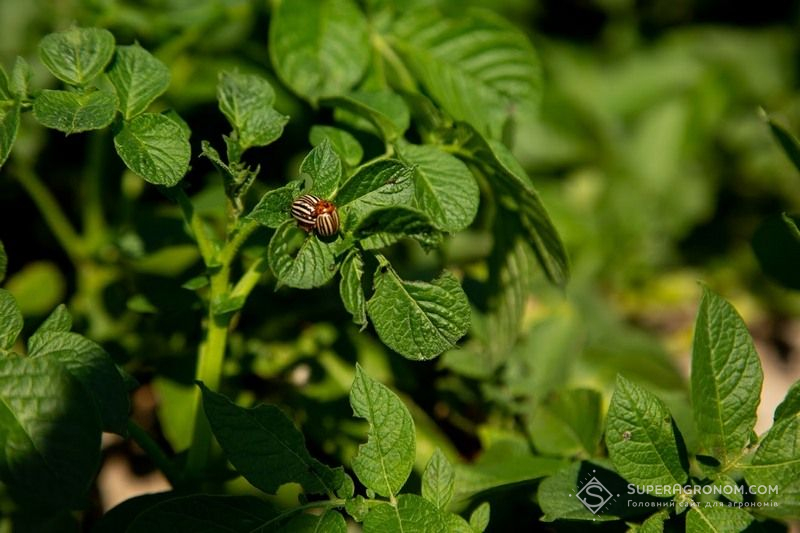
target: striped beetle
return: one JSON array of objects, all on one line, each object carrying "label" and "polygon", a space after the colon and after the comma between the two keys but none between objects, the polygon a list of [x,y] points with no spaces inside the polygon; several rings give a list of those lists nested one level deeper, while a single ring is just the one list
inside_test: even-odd
[{"label": "striped beetle", "polygon": [[331,202],[310,194],[304,194],[293,201],[291,208],[291,214],[297,220],[299,227],[308,232],[315,231],[318,235],[327,237],[335,235],[339,229],[339,217],[335,205]]}]

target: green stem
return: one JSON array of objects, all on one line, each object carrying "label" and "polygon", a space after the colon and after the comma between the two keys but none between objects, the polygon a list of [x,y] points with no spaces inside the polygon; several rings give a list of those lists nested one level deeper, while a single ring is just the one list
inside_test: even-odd
[{"label": "green stem", "polygon": [[102,188],[107,136],[106,132],[101,130],[92,133],[89,142],[89,151],[85,187],[85,201],[83,209],[83,232],[88,248],[93,251],[97,251],[103,244],[106,238],[106,223],[102,205]]},{"label": "green stem", "polygon": [[[229,289],[230,265],[223,263],[218,271],[210,277],[210,296],[205,341],[201,346],[195,376],[196,380],[201,381],[211,390],[218,390],[221,379],[230,319],[230,313],[219,315],[215,313],[214,303],[226,297]],[[211,449],[212,436],[210,428],[201,406],[202,402],[201,391],[195,387],[192,411],[193,423],[193,436],[186,463],[187,477],[198,478],[205,469]]]},{"label": "green stem", "polygon": [[[219,267],[210,275],[210,292],[205,341],[200,347],[198,363],[195,375],[196,380],[201,381],[211,390],[218,390],[220,385],[231,317],[230,313],[219,314],[215,313],[215,303],[230,297],[230,286],[231,266],[241,247],[247,239],[260,225],[249,220],[236,231],[218,255]],[[212,439],[210,427],[201,407],[202,402],[201,391],[195,388],[192,412],[194,426],[192,444],[189,450],[186,467],[187,475],[193,478],[198,477],[205,468],[210,454]],[[240,281],[237,285],[243,292],[248,285],[250,289],[243,293],[245,298],[256,284],[248,280],[244,284]]]},{"label": "green stem", "polygon": [[231,293],[231,299],[236,299],[242,297],[246,298],[252,291],[260,280],[263,275],[269,268],[266,256],[262,256],[255,261],[241,277],[234,287]]},{"label": "green stem", "polygon": [[402,60],[388,42],[378,33],[372,33],[371,37],[371,41],[373,45],[383,58],[392,68],[397,77],[402,89],[411,92],[417,92],[417,85],[415,80]]},{"label": "green stem", "polygon": [[136,443],[142,448],[161,471],[173,487],[179,486],[180,480],[180,476],[178,470],[162,449],[151,437],[147,432],[132,420],[129,419],[127,424],[128,432]]},{"label": "green stem", "polygon": [[79,263],[86,255],[85,244],[63,211],[53,195],[47,187],[35,173],[26,166],[22,165],[14,168],[12,173],[36,205],[43,219],[74,264]]}]

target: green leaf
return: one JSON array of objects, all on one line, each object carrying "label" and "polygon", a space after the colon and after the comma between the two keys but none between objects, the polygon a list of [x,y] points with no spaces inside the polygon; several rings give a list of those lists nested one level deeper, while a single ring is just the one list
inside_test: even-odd
[{"label": "green leaf", "polygon": [[273,107],[275,96],[274,90],[267,80],[257,75],[234,72],[222,72],[220,76],[217,93],[220,109],[234,129],[236,139],[242,152],[251,147],[269,145],[282,135],[284,127],[289,118],[276,111]]},{"label": "green leaf", "polygon": [[23,316],[42,316],[63,300],[66,289],[64,276],[58,266],[53,263],[44,261],[35,261],[26,265],[7,280],[6,285],[7,290],[13,294],[17,301]]},{"label": "green leaf", "polygon": [[375,132],[382,137],[385,142],[389,143],[401,137],[410,126],[410,113],[402,97],[390,91],[357,91],[345,95],[324,99],[321,104],[335,108],[335,117],[338,121],[352,124],[357,128]]},{"label": "green leaf", "polygon": [[108,70],[108,77],[116,91],[119,103],[119,109],[125,119],[129,120],[145,111],[153,101],[167,90],[170,82],[170,72],[167,66],[139,45],[135,44],[128,46],[117,46],[116,52]]},{"label": "green leaf", "polygon": [[0,282],[2,282],[5,278],[8,262],[7,255],[2,241],[0,241]]},{"label": "green leaf", "polygon": [[363,156],[363,150],[359,142],[349,133],[341,129],[329,126],[315,125],[310,129],[309,140],[313,146],[318,146],[327,138],[334,149],[347,166],[353,167],[359,164]]},{"label": "green leaf", "polygon": [[454,489],[455,472],[453,467],[444,455],[440,448],[436,448],[423,473],[422,478],[422,486],[421,493],[423,497],[430,501],[439,509],[445,509],[452,497]]},{"label": "green leaf", "polygon": [[423,498],[413,494],[402,494],[397,499],[396,506],[389,503],[375,505],[366,516],[363,529],[364,533],[451,533],[445,515],[432,504]]},{"label": "green leaf", "polygon": [[476,533],[482,533],[488,526],[490,518],[490,504],[487,502],[483,502],[471,513],[469,521],[470,525]]},{"label": "green leaf", "polygon": [[260,201],[246,217],[256,221],[260,224],[272,228],[276,228],[291,217],[290,211],[292,202],[300,193],[302,186],[302,181],[293,181],[282,187],[269,191],[263,195]]},{"label": "green leaf", "polygon": [[357,496],[347,499],[345,506],[345,511],[357,522],[363,522],[369,511],[369,506],[365,498],[360,495],[355,495]]},{"label": "green leaf", "polygon": [[101,73],[111,59],[114,52],[115,41],[113,35],[105,29],[73,27],[64,31],[47,35],[39,42],[39,56],[41,61],[55,77],[69,84],[76,85],[85,85]]},{"label": "green leaf", "polygon": [[22,100],[28,96],[31,74],[30,67],[23,57],[17,56],[14,66],[11,73],[11,77],[9,81],[9,89],[12,95],[18,100]]},{"label": "green leaf", "polygon": [[299,95],[313,101],[320,97],[342,94],[352,87],[362,76],[368,65],[370,53],[367,22],[365,16],[353,0],[293,0],[279,3],[272,15],[269,31],[269,51],[272,64],[281,80]]},{"label": "green leaf", "polygon": [[462,503],[480,493],[509,485],[514,485],[522,483],[534,483],[540,479],[558,472],[566,464],[563,460],[532,455],[528,446],[524,441],[520,443],[507,440],[500,440],[483,453],[472,465],[455,465],[455,490],[452,502],[456,504]]},{"label": "green leaf", "polygon": [[664,524],[669,518],[669,511],[662,509],[647,518],[641,525],[637,531],[637,533],[664,533]]},{"label": "green leaf", "polygon": [[19,126],[21,105],[18,101],[12,102],[0,102],[0,167],[1,169],[10,154],[16,138]]},{"label": "green leaf", "polygon": [[412,200],[414,194],[411,168],[396,160],[381,160],[363,167],[342,184],[335,197],[336,204],[346,216],[345,226],[352,226],[367,213],[378,208],[396,205],[408,205]]},{"label": "green leaf", "polygon": [[800,411],[800,381],[797,381],[791,386],[784,399],[777,407],[774,414],[774,422],[776,422],[796,416]]},{"label": "green leaf", "polygon": [[[415,430],[413,421],[407,408],[397,396],[385,386],[367,376],[361,367],[357,363],[355,377],[350,393],[350,402],[355,416],[367,419],[370,427],[367,442],[359,446],[358,451],[352,462],[352,468],[359,480],[369,489],[382,496],[389,497],[395,496],[405,483],[414,465],[415,453]],[[376,509],[372,509],[367,517],[371,516]]]},{"label": "green leaf", "polygon": [[341,276],[339,288],[342,301],[345,308],[353,317],[353,322],[363,327],[367,326],[366,307],[366,301],[364,291],[362,285],[362,278],[364,271],[364,261],[362,256],[358,250],[354,249],[347,254],[340,267],[340,276]]},{"label": "green leaf", "polygon": [[92,399],[101,418],[104,430],[123,435],[127,433],[127,423],[130,406],[128,395],[122,376],[108,353],[100,346],[76,333],[57,331],[44,331],[31,337],[29,344],[29,354],[31,358],[45,358],[59,364],[81,384]]},{"label": "green leaf", "polygon": [[544,270],[550,280],[558,285],[564,285],[569,277],[569,267],[565,248],[536,191],[521,166],[506,147],[500,143],[488,141],[473,128],[465,123],[457,123],[456,128],[456,137],[455,142],[462,146],[458,155],[480,168],[489,178],[491,185],[505,205],[516,212]]},{"label": "green leaf", "polygon": [[333,494],[344,481],[344,473],[341,467],[333,469],[311,457],[306,448],[303,436],[288,417],[277,407],[272,405],[260,405],[251,409],[240,408],[222,395],[214,392],[200,383],[203,399],[203,406],[212,430],[227,458],[240,474],[254,486],[268,493],[275,494],[282,484],[292,482],[300,483],[306,492],[313,494],[326,493]]},{"label": "green leaf", "polygon": [[196,390],[194,386],[180,383],[163,376],[156,376],[150,384],[159,400],[156,406],[156,410],[161,429],[167,441],[175,452],[181,452],[189,448],[192,440],[193,424],[193,419],[185,415],[193,408]]},{"label": "green leaf", "polygon": [[701,504],[690,509],[686,517],[686,533],[718,533],[739,532],[747,530],[748,526],[753,522],[754,518],[750,513],[743,509],[732,507],[714,507],[704,508]]},{"label": "green leaf", "polygon": [[228,496],[195,494],[171,499],[148,508],[141,512],[127,529],[125,533],[192,533],[200,531],[204,533],[249,533],[259,531],[260,527],[274,519],[277,514],[268,504],[257,498],[250,496]]},{"label": "green leaf", "polygon": [[[368,212],[353,231],[355,238],[362,239],[361,246],[366,250],[384,247],[389,242],[393,242],[401,238],[412,238],[427,246],[435,246],[441,242],[441,233],[427,214],[417,209],[398,205],[390,207],[376,209]],[[372,239],[368,237],[377,237]]]},{"label": "green leaf", "polygon": [[64,132],[68,134],[73,133],[104,128],[111,124],[116,113],[117,99],[113,92],[104,90],[99,90],[81,94],[73,91],[49,90],[44,90],[34,99],[33,110],[35,118],[44,126]]},{"label": "green leaf", "polygon": [[[774,507],[760,507],[759,511],[774,517],[799,519],[800,515],[800,411],[789,416],[786,412],[772,427],[763,438],[749,465],[744,467],[745,477],[750,486],[757,489],[759,501],[772,503]],[[777,492],[769,492],[770,488],[777,486]]]},{"label": "green leaf", "polygon": [[8,350],[12,349],[23,327],[23,317],[21,312],[13,295],[8,291],[4,289],[0,289],[0,349]]},{"label": "green leaf", "polygon": [[339,513],[333,510],[329,510],[319,515],[305,514],[298,514],[293,518],[283,527],[279,531],[285,533],[347,533],[347,525],[343,516]]},{"label": "green leaf", "polygon": [[776,121],[771,117],[767,117],[767,121],[774,137],[780,144],[787,156],[797,169],[800,170],[800,141],[785,127]]},{"label": "green leaf", "polygon": [[434,146],[408,144],[401,147],[399,154],[401,159],[415,169],[415,195],[418,208],[428,213],[438,228],[451,233],[466,228],[474,219],[478,209],[479,195],[478,185],[466,165],[453,156],[443,152]]},{"label": "green leaf", "polygon": [[715,457],[720,461],[722,469],[727,469],[739,456],[742,450],[748,443],[756,421],[756,413],[759,402],[763,378],[760,361],[746,326],[734,307],[705,287],[696,322],[693,346],[691,377],[692,407],[697,428],[703,428],[699,435],[703,454]]},{"label": "green leaf", "polygon": [[175,185],[181,180],[188,170],[191,151],[189,140],[181,126],[166,116],[149,113],[144,113],[124,123],[122,128],[114,137],[115,149],[127,167],[150,183],[170,187]]},{"label": "green leaf", "polygon": [[681,449],[677,440],[679,435],[669,412],[663,402],[650,392],[618,375],[615,390],[608,412],[605,441],[610,457],[619,473],[631,483],[641,487],[653,487],[653,491],[661,489],[659,496],[673,495],[674,485],[683,485],[687,479],[685,450]]},{"label": "green leaf", "polygon": [[453,347],[469,328],[470,318],[469,302],[458,281],[451,273],[446,272],[433,282],[403,281],[390,265],[384,261],[377,269],[374,276],[374,294],[367,303],[367,312],[381,340],[389,347],[407,358],[418,360],[430,359]]},{"label": "green leaf", "polygon": [[602,397],[599,392],[587,389],[574,389],[555,392],[547,397],[541,404],[535,407],[528,428],[534,447],[543,454],[569,457],[580,453],[585,457],[591,457],[597,452],[603,428],[602,411]]},{"label": "green leaf", "polygon": [[0,64],[0,101],[9,101],[14,99],[14,96],[11,91],[10,88],[8,76],[4,68]]},{"label": "green leaf", "polygon": [[37,336],[46,332],[58,332],[65,333],[70,331],[72,327],[72,317],[67,308],[64,304],[59,304],[42,324],[37,329],[32,336],[32,338]]},{"label": "green leaf", "polygon": [[541,76],[539,62],[531,44],[523,33],[501,18],[487,11],[468,11],[462,18],[445,17],[436,10],[416,9],[398,21],[394,28],[395,37],[391,41],[411,71],[437,103],[456,119],[469,122],[478,130],[495,138],[499,137],[504,123],[517,109],[522,117],[535,112],[541,92]]},{"label": "green leaf", "polygon": [[306,174],[311,177],[311,185],[309,193],[324,199],[329,199],[337,188],[342,176],[342,164],[340,159],[329,140],[325,138],[321,143],[312,149],[303,161],[300,167],[301,173]]},{"label": "green leaf", "polygon": [[0,479],[14,498],[41,508],[52,505],[77,509],[85,506],[84,498],[99,465],[101,429],[95,406],[77,381],[49,360],[41,358],[25,358],[12,355],[0,358],[0,449],[5,451],[0,457]]},{"label": "green leaf", "polygon": [[268,262],[279,283],[290,287],[307,289],[323,285],[333,278],[337,270],[335,254],[337,249],[337,242],[329,243],[324,242],[312,233],[308,233],[298,228],[294,220],[286,220],[274,233],[268,247]]}]

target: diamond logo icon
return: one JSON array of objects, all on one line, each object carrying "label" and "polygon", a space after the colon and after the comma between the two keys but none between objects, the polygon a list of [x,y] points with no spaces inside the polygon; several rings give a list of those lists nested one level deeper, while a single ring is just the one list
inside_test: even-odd
[{"label": "diamond logo icon", "polygon": [[613,495],[596,477],[592,477],[587,483],[583,485],[576,495],[583,505],[594,514],[597,514],[608,501],[612,499]]}]

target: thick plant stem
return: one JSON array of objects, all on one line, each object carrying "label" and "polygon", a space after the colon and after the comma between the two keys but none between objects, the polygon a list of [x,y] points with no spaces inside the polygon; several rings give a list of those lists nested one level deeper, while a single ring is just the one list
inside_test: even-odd
[{"label": "thick plant stem", "polygon": [[[209,307],[207,321],[207,330],[205,342],[201,346],[195,376],[197,381],[201,381],[212,390],[218,390],[221,379],[230,319],[230,314],[216,315],[214,309],[214,302],[227,295],[230,275],[229,264],[223,264],[221,268],[211,276]],[[188,477],[199,477],[205,468],[211,448],[212,437],[209,425],[202,408],[202,399],[200,389],[195,387],[193,406],[193,433],[192,442],[187,458],[186,469]]]},{"label": "thick plant stem", "polygon": [[83,232],[88,248],[93,251],[97,251],[103,244],[106,239],[106,223],[103,211],[102,185],[106,150],[107,134],[103,131],[92,132],[89,142],[88,166],[85,174],[86,178],[85,185],[85,200],[83,210]]}]

